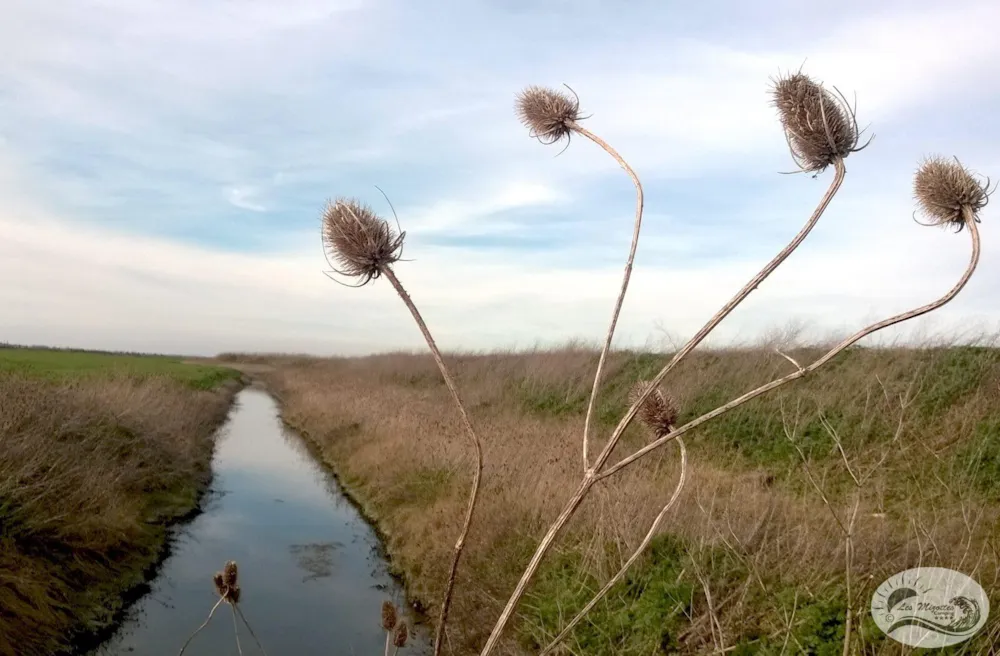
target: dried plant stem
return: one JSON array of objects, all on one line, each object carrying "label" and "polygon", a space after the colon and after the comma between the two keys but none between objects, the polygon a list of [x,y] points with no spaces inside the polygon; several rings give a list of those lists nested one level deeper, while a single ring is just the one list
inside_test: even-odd
[{"label": "dried plant stem", "polygon": [[434,655],[438,656],[441,652],[445,626],[456,579],[457,570],[477,502],[483,463],[482,447],[451,375],[446,366],[434,339],[416,306],[390,267],[386,266],[381,268],[381,273],[392,285],[410,312],[422,333],[461,416],[467,434],[474,448],[476,465],[463,527],[455,544],[454,553],[438,620],[435,636]]},{"label": "dried plant stem", "polygon": [[384,650],[384,656],[389,656],[389,649],[392,643],[392,631],[386,631],[386,638]]},{"label": "dried plant stem", "polygon": [[262,644],[250,625],[238,604],[234,603],[233,607],[246,627],[251,636],[254,640],[262,654],[266,656],[266,652]]},{"label": "dried plant stem", "polygon": [[191,643],[195,636],[209,624],[217,609],[225,599],[221,596],[211,610],[207,618],[188,638],[182,646],[179,652],[178,656],[182,656],[189,644]]},{"label": "dried plant stem", "polygon": [[843,656],[849,656],[852,630],[853,612],[852,614],[853,600],[851,586],[851,573],[853,565],[854,544],[853,539],[857,515],[860,503],[860,488],[856,494],[851,517],[845,537],[845,568],[847,605],[846,610]]},{"label": "dried plant stem", "polygon": [[786,260],[808,235],[821,217],[841,186],[846,174],[846,168],[841,157],[835,160],[835,176],[828,189],[805,225],[786,247],[781,251],[722,308],[707,322],[651,381],[649,387],[641,397],[634,403],[615,429],[595,464],[595,469],[600,470],[615,447],[641,405],[653,390],[673,368],[697,346],[727,316],[781,264]]},{"label": "dried plant stem", "polygon": [[793,373],[757,388],[704,415],[693,420],[645,446],[602,472],[598,478],[610,476],[668,442],[696,427],[748,401],[796,379],[803,377],[825,364],[841,352],[861,339],[884,328],[909,320],[937,309],[952,300],[968,282],[977,267],[980,255],[980,238],[976,224],[970,215],[968,224],[972,242],[972,252],[968,266],[960,279],[952,289],[936,301],[867,326],[844,340],[811,364]]},{"label": "dried plant stem", "polygon": [[823,488],[816,479],[808,465],[808,460],[802,449],[795,441],[786,424],[784,428],[785,435],[799,456],[803,469],[810,483],[819,495],[844,536],[846,597],[845,631],[843,651],[843,656],[849,656],[853,621],[853,599],[851,585],[851,575],[853,566],[854,544],[853,539],[857,516],[861,500],[862,483],[854,474],[840,440],[833,427],[825,419],[821,418],[827,431],[835,441],[840,451],[844,463],[855,484],[856,488],[853,507],[850,518],[846,525],[834,509]]},{"label": "dried plant stem", "polygon": [[624,272],[621,288],[615,305],[604,345],[601,352],[587,409],[584,428],[582,452],[584,471],[589,468],[589,458],[588,454],[591,422],[606,359],[609,352],[631,275],[638,243],[642,219],[644,198],[642,185],[637,175],[630,165],[609,144],[574,121],[569,124],[569,128],[593,141],[615,159],[631,178],[636,190],[636,206],[634,227],[630,249]]},{"label": "dried plant stem", "polygon": [[236,612],[235,605],[231,606],[233,623],[234,627],[234,632],[238,654],[241,656],[243,654],[240,641],[238,630],[238,625],[237,616]]},{"label": "dried plant stem", "polygon": [[543,656],[551,652],[577,625],[622,578],[630,567],[635,563],[651,542],[657,531],[663,519],[678,499],[686,481],[687,473],[687,450],[682,438],[677,438],[677,443],[680,450],[681,462],[681,469],[678,482],[670,499],[658,514],[640,545],[618,571],[605,585],[550,643],[538,656]]},{"label": "dried plant stem", "polygon": [[[846,168],[841,158],[834,162],[836,170],[834,180],[806,224],[787,246],[774,258],[693,337],[649,383],[645,391],[636,399],[611,436],[595,463],[587,469],[578,488],[542,539],[496,623],[479,656],[487,656],[495,647],[503,630],[509,622],[514,610],[558,533],[572,516],[594,483],[677,436],[680,431],[690,430],[690,424],[658,439],[609,471],[598,475],[624,431],[634,418],[639,408],[658,386],[669,371],[692,350],[744,299],[799,246],[815,225],[841,186],[846,173]],[[701,420],[705,421],[717,415],[710,413]]]}]

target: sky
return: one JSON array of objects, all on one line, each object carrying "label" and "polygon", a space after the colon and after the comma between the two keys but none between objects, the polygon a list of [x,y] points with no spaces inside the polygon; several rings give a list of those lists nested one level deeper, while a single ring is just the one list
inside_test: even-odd
[{"label": "sky", "polygon": [[[423,347],[422,337],[402,303],[384,279],[355,290],[329,280],[320,237],[320,214],[328,198],[354,196],[390,218],[386,192],[406,233],[405,259],[395,268],[444,350],[526,348],[604,339],[633,232],[634,187],[616,163],[593,143],[576,137],[566,151],[532,140],[513,112],[515,95],[526,85],[569,86],[579,95],[586,127],[612,144],[637,170],[646,191],[646,207],[636,263],[614,344],[620,348],[682,343],[793,237],[811,213],[834,175],[782,174],[795,170],[768,94],[774,76],[800,69],[857,102],[858,119],[875,137],[868,149],[849,156],[844,187],[806,242],[712,334],[711,345],[746,343],[794,330],[801,340],[824,339],[935,299],[952,287],[970,257],[969,236],[913,223],[912,173],[926,155],[956,156],[974,172],[1000,178],[1000,54],[1000,4],[991,1],[850,0],[824,5],[797,2],[549,0],[542,1],[262,0],[5,0],[0,33],[0,342],[211,355],[221,351],[271,351],[346,355]],[[951,305],[871,341],[967,340],[1000,331],[1000,234],[994,204],[982,214],[982,263],[970,283]]]}]

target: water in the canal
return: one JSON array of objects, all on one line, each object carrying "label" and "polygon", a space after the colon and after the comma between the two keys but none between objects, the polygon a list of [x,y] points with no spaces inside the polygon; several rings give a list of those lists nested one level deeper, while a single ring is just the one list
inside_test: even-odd
[{"label": "water in the canal", "polygon": [[[220,438],[213,464],[215,480],[205,511],[181,530],[149,593],[133,606],[120,630],[92,656],[175,656],[188,636],[202,623],[217,599],[210,577],[229,560],[237,561],[242,592],[240,606],[269,656],[350,655],[382,655],[385,639],[380,623],[380,606],[387,597],[405,609],[405,600],[400,585],[389,576],[375,532],[344,497],[332,476],[313,459],[302,439],[283,428],[275,401],[262,391],[250,387],[241,392]],[[185,655],[238,655],[231,609],[224,604],[186,650]],[[421,630],[399,655],[426,654],[426,632]],[[259,653],[251,635],[240,625],[240,642],[245,655]]]}]

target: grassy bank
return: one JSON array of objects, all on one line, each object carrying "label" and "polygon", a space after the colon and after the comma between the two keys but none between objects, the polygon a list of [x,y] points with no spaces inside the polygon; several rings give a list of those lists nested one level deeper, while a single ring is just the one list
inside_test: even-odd
[{"label": "grassy bank", "polygon": [[218,367],[185,365],[178,359],[0,348],[0,655],[59,654],[111,623],[129,592],[144,581],[145,572],[161,555],[170,523],[193,512],[209,481],[214,429],[224,420],[239,382],[238,374]]},{"label": "grassy bank", "polygon": [[[649,552],[573,634],[561,654],[713,653],[842,653],[846,599],[844,540],[838,525],[858,502],[851,581],[859,653],[901,653],[898,643],[887,644],[867,613],[874,587],[890,575],[918,564],[952,567],[976,577],[998,607],[1000,551],[1000,351],[982,348],[884,350],[853,348],[814,375],[755,400],[687,435],[691,479]],[[328,460],[387,535],[394,564],[407,579],[411,593],[430,608],[438,604],[469,484],[468,453],[453,406],[429,356],[387,355],[354,359],[279,359],[265,377],[282,400],[286,420],[318,442]],[[459,576],[450,635],[453,654],[474,653],[488,633],[542,533],[575,488],[581,474],[580,435],[596,355],[569,348],[563,351],[449,357],[484,444],[486,464],[482,497]],[[670,446],[592,493],[542,567],[505,646],[507,653],[536,653],[629,556],[672,491],[678,475],[676,447]],[[790,371],[790,363],[770,350],[702,352],[675,369],[663,386],[678,399],[682,423],[749,389]],[[664,355],[620,353],[613,356],[597,411],[599,435],[606,436],[626,407],[626,391],[637,378],[650,377],[665,361]],[[986,630],[962,647],[937,653],[983,653],[1000,635],[1000,613],[994,612]],[[622,451],[650,439],[637,425],[627,433]],[[805,349],[790,354],[801,362],[815,354]]]}]

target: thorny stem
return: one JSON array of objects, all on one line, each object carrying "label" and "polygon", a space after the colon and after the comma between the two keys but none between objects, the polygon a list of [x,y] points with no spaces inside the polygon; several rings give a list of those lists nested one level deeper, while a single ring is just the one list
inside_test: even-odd
[{"label": "thorny stem", "polygon": [[182,656],[188,646],[197,634],[208,625],[217,609],[224,600],[224,597],[220,596],[218,600],[211,610],[207,618],[189,637],[182,646],[179,652],[178,656]]},{"label": "thorny stem", "polygon": [[980,255],[980,235],[971,210],[964,210],[967,216],[966,224],[969,228],[972,242],[972,252],[968,266],[957,284],[948,292],[936,301],[912,310],[891,317],[866,327],[844,340],[811,364],[793,373],[757,388],[704,415],[693,420],[642,448],[601,473],[598,478],[605,478],[615,473],[680,435],[748,401],[796,379],[803,377],[825,364],[844,350],[866,336],[892,325],[900,323],[935,310],[952,300],[968,282],[977,267]]},{"label": "thorny stem", "polygon": [[642,185],[636,173],[611,145],[573,121],[568,127],[594,142],[614,158],[630,177],[636,189],[636,206],[634,228],[630,249],[624,272],[621,288],[614,309],[604,345],[600,355],[586,414],[583,438],[583,448],[582,452],[584,471],[589,468],[589,457],[588,453],[591,422],[604,367],[627,290],[633,266],[641,227],[644,199]]},{"label": "thorny stem", "polygon": [[677,443],[680,450],[681,460],[681,469],[678,482],[671,497],[655,519],[643,540],[627,561],[605,585],[569,623],[562,630],[538,656],[543,656],[551,652],[599,602],[624,575],[650,544],[663,519],[678,499],[686,481],[687,473],[687,450],[682,438],[678,438]]},{"label": "thorny stem", "polygon": [[455,544],[453,557],[435,634],[434,656],[438,656],[443,646],[444,630],[456,579],[457,570],[478,498],[478,494],[483,466],[483,459],[481,443],[473,427],[457,388],[432,335],[416,306],[390,267],[382,266],[381,273],[392,285],[409,310],[425,339],[443,378],[454,400],[469,438],[475,450],[476,465],[466,514],[463,527]]},{"label": "thorny stem", "polygon": [[[495,646],[521,598],[556,536],[573,514],[595,482],[621,468],[622,463],[598,475],[624,431],[632,421],[640,407],[672,368],[697,345],[743,300],[779,265],[798,247],[818,221],[843,182],[846,171],[842,158],[835,161],[836,174],[829,188],[805,226],[781,252],[773,259],[690,340],[654,378],[634,403],[618,425],[595,463],[587,469],[579,487],[543,538],[496,623],[480,655],[487,656]],[[694,426],[689,425],[677,429],[652,443],[626,461],[630,462]]]}]

